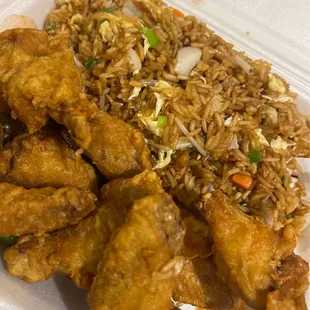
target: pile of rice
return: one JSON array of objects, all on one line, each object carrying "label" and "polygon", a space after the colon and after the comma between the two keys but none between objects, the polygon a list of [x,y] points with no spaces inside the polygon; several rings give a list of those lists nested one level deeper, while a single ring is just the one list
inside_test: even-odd
[{"label": "pile of rice", "polygon": [[[203,203],[216,188],[227,194],[231,203],[245,212],[265,222],[276,230],[290,223],[298,233],[305,223],[305,215],[309,208],[309,202],[303,200],[305,188],[296,175],[302,171],[294,156],[309,157],[309,129],[304,117],[299,113],[294,102],[296,95],[289,90],[289,86],[281,77],[271,73],[271,65],[264,61],[251,59],[233,49],[233,45],[220,38],[193,16],[185,16],[157,0],[122,0],[118,1],[104,0],[56,0],[57,7],[47,17],[45,28],[50,35],[60,34],[66,35],[75,54],[77,65],[85,77],[85,90],[90,100],[95,102],[104,110],[123,119],[143,132],[151,150],[154,167],[162,179],[164,188],[186,207],[193,207]],[[252,180],[251,187],[244,189],[231,180],[235,174],[251,176]],[[249,154],[253,151],[260,158],[251,162]],[[151,40],[145,30],[152,32]]]}]

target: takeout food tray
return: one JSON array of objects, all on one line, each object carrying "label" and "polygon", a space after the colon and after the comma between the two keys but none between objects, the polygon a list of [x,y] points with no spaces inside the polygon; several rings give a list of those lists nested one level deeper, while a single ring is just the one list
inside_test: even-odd
[{"label": "takeout food tray", "polygon": [[[310,114],[310,22],[308,18],[308,1],[278,0],[271,1],[267,0],[258,1],[252,0],[220,0],[216,1],[204,0],[167,0],[168,4],[188,14],[193,15],[203,21],[218,34],[230,42],[234,43],[237,49],[245,51],[250,57],[265,59],[273,64],[273,71],[283,76],[291,85],[292,90],[299,94],[297,101],[300,111],[305,114]],[[59,275],[43,283],[29,285],[16,278],[11,277],[7,272],[3,260],[0,260],[0,310],[33,310],[37,309],[44,310],[63,310],[68,309],[83,310],[87,309],[86,298],[87,292],[75,288],[73,282]],[[0,0],[0,22],[8,15],[13,13],[31,16],[37,23],[42,29],[45,17],[54,5],[54,0]],[[296,252],[307,260],[310,261],[310,224],[304,229],[304,236],[300,239]],[[299,162],[303,168],[304,172],[301,177],[307,188],[308,198],[310,197],[310,160],[301,159]],[[310,305],[310,295],[308,291],[306,304]],[[0,248],[1,258],[4,250]]]}]

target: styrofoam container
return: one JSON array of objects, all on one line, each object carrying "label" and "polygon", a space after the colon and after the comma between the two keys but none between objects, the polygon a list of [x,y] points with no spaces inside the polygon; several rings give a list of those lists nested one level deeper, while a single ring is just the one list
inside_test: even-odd
[{"label": "styrofoam container", "polygon": [[[245,51],[250,57],[265,59],[273,64],[273,71],[283,76],[291,85],[291,89],[299,94],[297,101],[300,111],[305,114],[310,114],[310,21],[309,17],[310,7],[310,0],[203,0],[166,0],[168,4],[179,9],[187,14],[193,15],[203,21],[218,34],[235,45],[237,49]],[[6,272],[5,264],[2,259],[3,249],[0,248],[0,310],[87,310],[86,297],[87,291],[77,289],[71,280],[67,279],[63,275],[58,275],[45,282],[33,284],[27,284],[17,278],[12,277]],[[33,18],[42,29],[45,17],[54,5],[53,0],[0,0],[0,22],[9,14],[22,14]],[[299,241],[296,252],[309,262],[310,259],[310,225],[308,225]],[[301,176],[307,187],[308,199],[310,195],[310,159],[298,159],[304,170]],[[307,303],[310,307],[310,295],[308,289]]]}]

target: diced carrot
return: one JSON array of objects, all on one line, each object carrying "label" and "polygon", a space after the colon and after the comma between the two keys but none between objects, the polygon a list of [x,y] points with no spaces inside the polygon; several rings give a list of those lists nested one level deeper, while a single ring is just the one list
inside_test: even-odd
[{"label": "diced carrot", "polygon": [[236,174],[232,176],[232,181],[237,185],[244,189],[248,189],[251,185],[253,180],[251,176],[239,174]]},{"label": "diced carrot", "polygon": [[179,17],[184,17],[184,14],[180,11],[179,10],[174,8],[172,11],[173,13],[174,14]]}]

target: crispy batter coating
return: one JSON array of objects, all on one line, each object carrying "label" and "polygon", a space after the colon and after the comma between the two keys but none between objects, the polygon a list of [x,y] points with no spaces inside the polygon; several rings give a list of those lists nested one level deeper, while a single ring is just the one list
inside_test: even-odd
[{"label": "crispy batter coating", "polygon": [[59,135],[51,130],[45,129],[32,135],[28,134],[21,135],[17,137],[0,151],[0,181],[10,182],[26,188],[38,188],[50,186],[57,188],[68,186],[76,187],[98,193],[96,174],[92,166],[83,160],[80,153],[76,152],[69,148]]},{"label": "crispy batter coating", "polygon": [[57,122],[67,127],[73,139],[95,163],[99,169],[109,180],[121,176],[129,177],[152,167],[149,159],[150,153],[146,145],[142,134],[138,131],[118,118],[112,117],[100,110],[94,103],[90,103],[83,92],[83,81],[80,72],[75,66],[72,53],[67,46],[65,38],[58,36],[48,39],[47,32],[29,29],[14,29],[0,33],[0,75],[4,76],[0,81],[0,94],[8,103],[13,112],[13,116],[21,120],[27,127],[30,133],[34,133],[44,126],[51,117]]},{"label": "crispy batter coating", "polygon": [[240,296],[251,306],[255,309],[265,309],[267,294],[272,288],[274,284],[272,276],[278,260],[283,255],[293,250],[295,246],[295,236],[284,236],[284,240],[268,226],[243,213],[227,203],[223,195],[219,193],[215,193],[213,198],[209,201],[203,211],[208,222],[214,242],[214,251],[215,261],[219,276],[235,293]]},{"label": "crispy batter coating", "polygon": [[183,266],[183,258],[176,256],[183,244],[184,230],[179,211],[168,194],[158,194],[143,198],[135,202],[124,223],[114,235],[104,253],[103,258],[98,268],[98,273],[93,284],[88,298],[90,309],[131,310],[171,309],[171,298],[174,281]]},{"label": "crispy batter coating", "polygon": [[76,101],[76,96],[83,85],[83,81],[78,69],[73,66],[72,55],[66,44],[64,39],[53,38],[50,40],[46,32],[29,29],[13,29],[0,33],[0,75],[2,76],[1,83],[0,94],[8,103],[13,112],[15,117],[19,118],[28,128],[31,134],[47,124],[48,116],[47,106],[55,106],[59,100],[64,100],[68,103]]},{"label": "crispy batter coating", "polygon": [[267,301],[267,310],[306,310],[307,308],[305,301],[305,296],[304,296],[309,284],[309,267],[307,262],[303,260],[300,256],[293,254],[284,259],[281,264],[277,269],[276,276],[275,275],[276,282],[276,290],[268,294]]},{"label": "crispy batter coating", "polygon": [[73,225],[77,223],[95,209],[95,196],[88,191],[86,191],[72,187],[66,187],[59,189],[48,187],[40,189],[32,189],[28,190],[3,181],[0,185],[0,236],[9,236],[11,235],[18,236],[31,233],[51,231],[65,227],[69,225]]},{"label": "crispy batter coating", "polygon": [[223,310],[234,309],[242,309],[242,305],[239,305],[240,301],[235,301],[231,291],[227,286],[216,274],[216,269],[213,263],[212,256],[208,258],[203,258],[197,257],[190,260],[185,260],[183,268],[175,284],[173,297],[174,299],[183,303],[190,304],[205,309],[219,309]]},{"label": "crispy batter coating", "polygon": [[180,210],[186,230],[184,241],[184,247],[182,253],[185,259],[183,268],[176,281],[173,294],[173,299],[183,303],[190,304],[205,309],[243,309],[243,304],[233,296],[232,292],[227,286],[216,274],[216,269],[213,260],[211,247],[213,243],[208,225],[205,221],[184,210]]},{"label": "crispy batter coating", "polygon": [[17,276],[28,282],[33,282],[46,280],[56,272],[61,272],[73,278],[78,287],[90,287],[97,272],[97,266],[103,254],[104,249],[108,243],[113,232],[117,228],[121,226],[130,208],[134,201],[149,195],[163,192],[160,179],[155,172],[146,171],[130,179],[120,179],[112,181],[102,187],[101,191],[102,195],[103,204],[96,213],[84,219],[77,225],[73,226],[38,237],[31,235],[26,236],[20,239],[16,245],[6,250],[5,256],[10,274]]},{"label": "crispy batter coating", "polygon": [[206,258],[212,255],[212,246],[213,242],[211,237],[210,230],[205,220],[200,218],[189,212],[184,209],[181,209],[181,213],[182,219],[186,229],[184,240],[184,246],[182,251],[182,255],[183,255],[185,259],[191,259],[197,257]]}]

